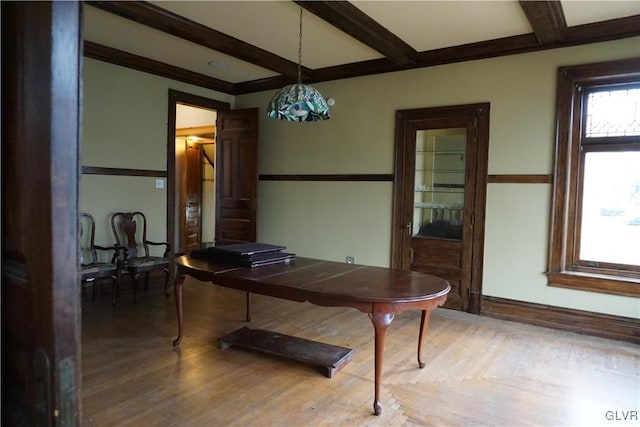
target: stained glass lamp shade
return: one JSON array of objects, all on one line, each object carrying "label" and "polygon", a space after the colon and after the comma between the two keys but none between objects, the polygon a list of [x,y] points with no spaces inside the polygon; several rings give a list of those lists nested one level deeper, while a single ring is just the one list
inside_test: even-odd
[{"label": "stained glass lamp shade", "polygon": [[313,86],[301,84],[302,21],[302,8],[300,8],[300,16],[298,76],[297,83],[285,87],[277,92],[269,103],[267,113],[267,117],[283,120],[301,122],[326,120],[330,118],[329,107],[326,100]]},{"label": "stained glass lamp shade", "polygon": [[326,101],[320,93],[312,86],[299,83],[287,86],[276,93],[268,105],[267,117],[283,120],[294,121],[316,121],[325,120],[330,118],[329,107]]}]

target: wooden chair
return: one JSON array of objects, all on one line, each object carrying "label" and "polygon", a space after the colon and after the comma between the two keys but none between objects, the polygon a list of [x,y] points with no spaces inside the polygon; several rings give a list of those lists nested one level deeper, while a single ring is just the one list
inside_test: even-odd
[{"label": "wooden chair", "polygon": [[[123,246],[126,250],[126,256],[121,261],[120,266],[130,273],[132,277],[134,294],[134,304],[137,299],[137,281],[140,275],[145,274],[145,292],[148,288],[150,273],[154,271],[164,271],[165,275],[165,282],[164,289],[166,297],[170,296],[167,290],[169,279],[169,269],[170,265],[169,261],[166,257],[170,250],[170,244],[167,242],[155,242],[147,240],[147,223],[146,216],[141,212],[137,211],[135,212],[118,212],[113,214],[111,218],[111,225],[117,246]],[[156,246],[165,246],[165,250],[163,256],[150,256],[149,245]]]},{"label": "wooden chair", "polygon": [[[117,263],[118,253],[121,248],[114,246],[110,247],[106,247],[95,245],[95,221],[91,214],[85,213],[80,213],[79,218],[80,242],[80,274],[82,283],[86,283],[93,282],[92,300],[95,300],[96,294],[96,288],[99,281],[105,278],[111,278],[113,283],[112,290],[112,303],[115,307],[117,297],[119,292],[119,285],[121,277]],[[97,253],[98,250],[105,251],[114,251],[111,262],[100,262]]]}]

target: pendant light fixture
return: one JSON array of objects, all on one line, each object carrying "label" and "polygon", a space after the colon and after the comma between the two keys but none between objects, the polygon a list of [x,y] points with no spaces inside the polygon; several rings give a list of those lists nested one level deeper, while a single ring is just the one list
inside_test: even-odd
[{"label": "pendant light fixture", "polygon": [[302,84],[301,79],[302,39],[302,15],[303,11],[301,6],[300,10],[299,31],[298,70],[297,83],[285,87],[277,92],[268,105],[267,114],[268,117],[282,120],[303,122],[304,121],[315,121],[326,120],[330,118],[329,109],[327,102],[324,98],[316,89],[309,85]]}]

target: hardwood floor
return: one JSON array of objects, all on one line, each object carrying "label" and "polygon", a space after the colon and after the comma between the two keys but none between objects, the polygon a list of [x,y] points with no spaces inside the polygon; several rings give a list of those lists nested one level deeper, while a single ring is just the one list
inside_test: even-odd
[{"label": "hardwood floor", "polygon": [[372,414],[373,388],[373,328],[367,316],[353,309],[320,307],[254,295],[251,326],[355,349],[354,359],[330,380],[312,366],[233,347],[221,352],[216,339],[244,326],[244,294],[187,278],[184,289],[185,335],[179,350],[170,345],[177,332],[174,299],[162,296],[161,285],[139,294],[137,306],[132,304],[131,295],[123,294],[113,309],[109,295],[100,295],[96,301],[82,297],[82,381],[83,421],[85,426],[494,426],[638,426],[640,422],[640,346],[441,309],[437,309],[432,316],[425,347],[426,368],[417,368],[416,349],[420,312],[407,312],[397,316],[387,331],[382,390],[383,415],[377,417]]}]

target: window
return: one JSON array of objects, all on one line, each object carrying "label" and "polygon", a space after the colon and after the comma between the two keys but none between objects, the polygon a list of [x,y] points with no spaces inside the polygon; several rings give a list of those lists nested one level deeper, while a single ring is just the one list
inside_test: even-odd
[{"label": "window", "polygon": [[626,60],[560,68],[558,73],[556,146],[548,266],[549,285],[630,296],[640,296],[640,59]]}]

